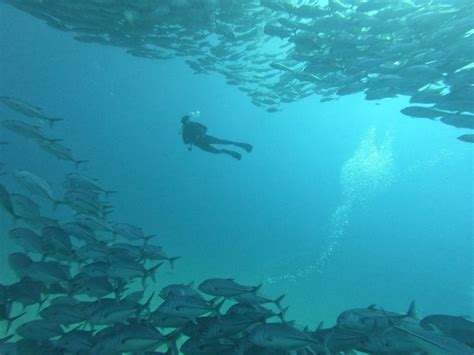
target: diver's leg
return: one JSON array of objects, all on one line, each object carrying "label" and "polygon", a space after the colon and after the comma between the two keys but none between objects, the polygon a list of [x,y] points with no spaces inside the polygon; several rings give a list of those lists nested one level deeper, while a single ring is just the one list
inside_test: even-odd
[{"label": "diver's leg", "polygon": [[247,151],[247,152],[251,152],[253,148],[253,146],[249,144],[245,143],[243,143],[227,140],[220,139],[212,136],[207,135],[202,139],[208,144],[216,144],[229,145],[233,145],[241,148]]},{"label": "diver's leg", "polygon": [[234,158],[234,159],[241,160],[241,154],[237,152],[224,149],[222,149],[222,152]]},{"label": "diver's leg", "polygon": [[194,144],[196,146],[202,150],[205,151],[215,154],[226,154],[238,160],[242,159],[241,158],[241,156],[239,153],[232,151],[224,149],[218,149],[208,144],[198,143]]},{"label": "diver's leg", "polygon": [[221,154],[222,152],[222,150],[220,149],[218,149],[208,144],[200,143],[194,143],[194,145],[204,151],[209,152],[215,154]]}]

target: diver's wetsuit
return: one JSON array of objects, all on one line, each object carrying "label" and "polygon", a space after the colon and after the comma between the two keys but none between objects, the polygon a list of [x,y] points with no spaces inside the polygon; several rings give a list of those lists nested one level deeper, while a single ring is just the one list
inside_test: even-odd
[{"label": "diver's wetsuit", "polygon": [[239,160],[241,159],[241,154],[237,152],[225,149],[219,149],[212,146],[214,144],[233,145],[243,149],[248,152],[252,151],[253,146],[249,144],[220,139],[206,134],[207,130],[207,127],[197,122],[186,121],[188,122],[183,123],[182,130],[182,137],[185,144],[192,146],[196,146],[202,150],[215,154],[219,154],[223,153]]}]

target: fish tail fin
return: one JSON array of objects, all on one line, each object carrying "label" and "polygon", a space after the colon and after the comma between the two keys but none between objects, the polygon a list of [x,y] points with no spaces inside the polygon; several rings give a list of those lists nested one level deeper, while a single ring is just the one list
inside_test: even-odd
[{"label": "fish tail fin", "polygon": [[144,239],[144,246],[146,246],[147,245],[149,240],[157,236],[154,234],[151,235],[145,236]]},{"label": "fish tail fin", "polygon": [[225,302],[226,301],[225,297],[222,301],[214,305],[213,304],[213,308],[212,313],[215,314],[219,321],[219,323],[221,319],[221,315],[220,310]]},{"label": "fish tail fin", "polygon": [[145,310],[146,310],[151,313],[150,308],[151,303],[154,297],[155,293],[153,292],[144,304],[140,307],[142,311]]},{"label": "fish tail fin", "polygon": [[166,354],[170,355],[179,354],[176,343],[182,335],[180,330],[178,329],[164,336],[168,340],[166,341],[168,348]]},{"label": "fish tail fin", "polygon": [[281,320],[284,324],[286,322],[285,317],[286,314],[289,308],[289,306],[285,307],[285,308],[281,310],[281,312],[276,315],[281,319]]},{"label": "fish tail fin", "polygon": [[116,299],[119,300],[124,292],[128,290],[127,284],[123,280],[119,280],[117,285],[114,290],[114,294]]},{"label": "fish tail fin", "polygon": [[54,124],[57,122],[64,121],[64,119],[62,118],[58,118],[52,117],[54,118],[48,118],[48,121],[51,128],[54,128]]},{"label": "fish tail fin", "polygon": [[119,192],[118,191],[110,190],[107,190],[103,191],[105,194],[106,198],[109,198],[111,194],[115,194]]},{"label": "fish tail fin", "polygon": [[38,303],[38,307],[37,314],[38,316],[40,312],[42,307],[46,301],[51,297],[49,295],[45,297]]},{"label": "fish tail fin", "polygon": [[53,200],[53,211],[56,212],[56,211],[58,207],[58,206],[62,205],[66,205],[67,203],[65,201],[57,200]]},{"label": "fish tail fin", "polygon": [[222,298],[219,296],[217,296],[208,301],[208,303],[212,306],[213,306]]},{"label": "fish tail fin", "polygon": [[277,306],[280,311],[282,310],[281,302],[285,296],[285,294],[282,294],[282,295],[273,301],[273,303]]},{"label": "fish tail fin", "polygon": [[264,283],[262,283],[258,285],[253,288],[252,291],[254,293],[256,293],[262,288],[263,284]]},{"label": "fish tail fin", "polygon": [[6,334],[8,333],[13,322],[26,314],[28,312],[23,312],[18,315],[13,317],[9,317],[8,319],[6,328],[5,333]]},{"label": "fish tail fin", "polygon": [[74,161],[76,169],[78,169],[81,165],[89,162],[89,160],[76,160]]},{"label": "fish tail fin", "polygon": [[152,281],[156,283],[156,272],[158,268],[162,265],[164,264],[161,262],[147,270],[145,274],[145,278],[149,276],[152,280]]},{"label": "fish tail fin", "polygon": [[168,259],[168,261],[170,265],[171,269],[174,269],[174,262],[182,257],[178,256],[176,257],[172,257]]}]

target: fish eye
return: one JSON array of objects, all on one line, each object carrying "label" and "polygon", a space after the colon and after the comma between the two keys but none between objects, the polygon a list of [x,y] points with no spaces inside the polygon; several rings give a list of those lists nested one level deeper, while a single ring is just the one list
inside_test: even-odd
[{"label": "fish eye", "polygon": [[266,339],[268,342],[272,342],[273,341],[272,337],[268,336],[267,335]]}]

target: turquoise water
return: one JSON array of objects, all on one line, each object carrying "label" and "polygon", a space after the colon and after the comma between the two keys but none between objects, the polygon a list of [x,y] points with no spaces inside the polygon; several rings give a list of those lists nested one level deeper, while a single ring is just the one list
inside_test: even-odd
[{"label": "turquoise water", "polygon": [[[403,97],[370,102],[355,94],[325,104],[312,96],[287,106],[282,112],[270,114],[252,105],[249,98],[230,86],[218,74],[194,75],[182,60],[155,61],[129,56],[121,49],[73,41],[70,34],[59,32],[10,7],[1,6],[0,93],[6,96],[19,97],[42,106],[52,115],[65,118],[49,135],[64,139],[77,157],[90,160],[83,172],[98,178],[108,187],[120,192],[110,199],[115,208],[110,220],[128,222],[142,227],[147,234],[157,233],[156,243],[164,246],[169,254],[182,256],[174,269],[159,274],[159,283],[201,281],[210,277],[232,277],[245,284],[264,283],[263,293],[274,296],[286,293],[285,303],[291,306],[287,317],[314,328],[322,319],[330,326],[342,310],[376,303],[397,311],[404,311],[411,300],[416,299],[420,314],[441,313],[474,316],[473,293],[473,147],[455,139],[463,130],[424,120],[409,118],[399,113],[409,100]],[[63,176],[74,169],[73,165],[51,158],[32,143],[1,130],[0,137],[11,143],[1,148],[1,159],[8,169],[26,169],[46,178],[60,196]],[[196,110],[202,112],[199,121],[208,126],[210,134],[252,143],[255,150],[238,161],[194,150],[189,153],[178,135],[181,115]],[[15,281],[7,265],[7,255],[17,249],[6,236],[11,223],[7,215],[1,214],[0,276],[2,284]],[[19,119],[18,115],[1,106],[1,119]],[[15,186],[8,176],[1,180]]]}]

